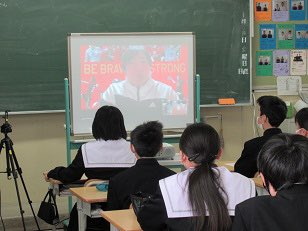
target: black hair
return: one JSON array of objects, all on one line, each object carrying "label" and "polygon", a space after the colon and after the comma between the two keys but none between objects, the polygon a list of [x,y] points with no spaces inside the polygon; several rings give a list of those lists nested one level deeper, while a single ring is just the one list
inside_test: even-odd
[{"label": "black hair", "polygon": [[136,152],[138,156],[143,157],[153,157],[158,153],[162,146],[163,137],[163,133],[162,130],[163,126],[160,122],[156,121],[150,121],[136,127],[131,133],[130,138],[131,136],[131,144],[133,145]]},{"label": "black hair", "polygon": [[302,108],[301,110],[296,113],[295,118],[295,122],[298,123],[299,127],[302,128],[306,129],[308,132],[308,108]]},{"label": "black hair", "polygon": [[280,134],[273,137],[265,143],[259,153],[257,161],[258,169],[264,176],[266,183],[267,189],[270,183],[276,191],[286,188],[290,187],[296,183],[308,183],[308,138],[299,135],[289,134]]},{"label": "black hair", "polygon": [[257,103],[259,104],[260,108],[261,115],[265,115],[268,119],[271,126],[275,127],[279,127],[281,123],[285,120],[287,113],[287,107],[284,101],[279,98],[275,96],[260,96],[262,97],[258,98]]},{"label": "black hair", "polygon": [[189,192],[189,199],[192,209],[196,215],[193,219],[194,225],[194,230],[198,231],[205,229],[205,218],[208,209],[209,216],[206,230],[213,231],[221,231],[228,230],[231,225],[231,220],[227,208],[227,202],[224,198],[227,200],[227,195],[220,185],[218,172],[212,169],[215,160],[220,150],[221,146],[219,135],[214,128],[209,125],[201,123],[197,123],[188,126],[184,131],[180,139],[179,146],[181,151],[192,161],[198,165],[190,175],[188,188]]},{"label": "black hair", "polygon": [[125,51],[122,56],[122,66],[123,70],[126,70],[126,67],[129,62],[136,56],[141,53],[144,54],[149,65],[151,65],[151,58],[148,52],[144,49],[134,49],[130,48]]},{"label": "black hair", "polygon": [[117,140],[122,138],[125,139],[127,138],[127,133],[125,128],[123,115],[119,109],[113,106],[101,106],[103,107],[99,108],[95,115],[95,117],[92,124],[92,133],[94,137],[96,140],[101,139],[106,140],[104,141],[111,140]]}]

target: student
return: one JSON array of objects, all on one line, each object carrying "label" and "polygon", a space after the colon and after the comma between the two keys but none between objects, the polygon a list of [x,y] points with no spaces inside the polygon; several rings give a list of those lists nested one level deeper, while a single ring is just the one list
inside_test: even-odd
[{"label": "student", "polygon": [[159,165],[158,161],[155,159],[155,155],[159,152],[162,147],[163,134],[162,131],[162,124],[156,121],[151,121],[138,126],[131,132],[131,149],[137,159],[136,165],[128,169],[111,178],[109,184],[107,200],[107,206],[108,210],[128,209],[131,203],[130,195],[139,191],[152,194],[157,188],[159,180],[174,174],[174,172],[167,168]]},{"label": "student", "polygon": [[149,202],[147,202],[137,215],[138,221],[144,231],[170,230],[177,231],[198,230],[217,231],[229,230],[231,225],[231,220],[230,216],[234,216],[235,205],[249,198],[255,196],[255,185],[251,180],[239,174],[230,172],[224,167],[217,167],[213,162],[221,157],[222,152],[219,135],[210,125],[198,123],[190,125],[184,130],[179,142],[181,161],[187,170],[159,181],[159,188],[157,192]]},{"label": "student", "polygon": [[288,231],[292,230],[301,231],[306,231],[308,226],[308,221],[307,217],[308,211],[308,145],[308,139],[298,135],[285,134],[281,134],[271,138],[263,147],[258,157],[258,167],[262,180],[270,195],[252,198],[236,206],[235,213],[235,217],[232,230],[237,231]]},{"label": "student", "polygon": [[303,6],[301,2],[299,2],[298,9],[298,10],[302,10],[303,8]]},{"label": "student", "polygon": [[296,132],[298,134],[304,136],[308,138],[308,108],[301,108],[303,109],[299,110],[295,116],[295,121],[297,129]]},{"label": "student", "polygon": [[262,33],[262,38],[267,38],[266,30],[263,30]]},{"label": "student", "polygon": [[[97,179],[109,180],[109,178],[133,165],[137,161],[130,150],[130,144],[126,141],[127,135],[122,114],[118,108],[111,106],[103,106],[96,112],[92,127],[92,132],[96,141],[90,142],[82,145],[79,149],[76,156],[72,162],[68,167],[57,167],[49,172],[44,173],[45,180],[47,181],[51,178],[58,180],[64,183],[71,183],[81,178],[84,173],[88,179],[99,178]],[[78,230],[78,218],[76,205],[75,204],[70,215],[70,220],[68,228],[68,231],[73,230]],[[88,219],[88,226],[93,226],[98,219]]]},{"label": "student", "polygon": [[286,103],[279,98],[275,96],[262,96],[257,100],[258,106],[259,104],[260,113],[257,119],[257,123],[264,131],[263,136],[255,138],[245,142],[243,150],[241,156],[234,165],[235,171],[247,177],[252,178],[257,172],[257,156],[264,143],[274,135],[281,133],[281,130],[278,128],[283,121],[286,117],[287,111]]},{"label": "student", "polygon": [[267,11],[268,9],[266,4],[265,3],[263,10],[263,11]]},{"label": "student", "polygon": [[260,3],[257,3],[256,10],[257,11],[262,11],[262,9]]}]

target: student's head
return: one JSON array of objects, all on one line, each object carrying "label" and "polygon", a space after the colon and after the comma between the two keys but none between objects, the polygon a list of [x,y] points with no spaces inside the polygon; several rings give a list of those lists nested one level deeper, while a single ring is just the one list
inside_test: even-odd
[{"label": "student's head", "polygon": [[303,136],[308,137],[308,108],[301,108],[303,109],[299,110],[295,116],[295,121],[297,130],[296,133]]},{"label": "student's head", "polygon": [[123,116],[120,110],[117,108],[113,106],[101,106],[103,107],[99,108],[95,115],[95,117],[92,124],[92,133],[95,139],[97,140],[101,139],[106,141],[109,140],[117,140],[122,138],[125,139],[127,138],[127,133],[125,128]]},{"label": "student's head", "polygon": [[157,121],[151,121],[146,123],[145,123],[136,127],[131,133],[130,138],[131,136],[131,147],[133,154],[134,152],[138,159],[138,157],[154,157],[159,151],[162,147],[163,135],[162,129],[163,127],[161,123]]},{"label": "student's head", "polygon": [[147,51],[143,48],[131,48],[127,50],[126,50],[122,57],[122,67],[126,75],[127,80],[132,84],[138,87],[138,86],[142,86],[151,76],[151,58]]},{"label": "student's head", "polygon": [[208,218],[208,226],[206,230],[214,231],[219,230],[227,230],[231,223],[229,215],[227,210],[226,203],[224,199],[226,195],[224,191],[220,186],[219,177],[216,171],[212,169],[214,162],[221,154],[221,147],[219,135],[214,128],[209,125],[201,123],[197,123],[188,126],[184,131],[180,139],[179,146],[180,147],[181,159],[185,167],[194,168],[189,177],[188,182],[189,199],[192,209],[196,215],[193,220],[194,224],[194,230],[198,231],[201,230],[205,223],[205,216],[208,210],[210,215]]},{"label": "student's head", "polygon": [[261,125],[262,125],[263,129],[265,130],[272,127],[279,127],[281,123],[285,120],[287,112],[287,107],[284,101],[283,101],[279,98],[275,96],[260,96],[262,97],[258,98],[257,102],[260,108],[260,112],[257,123]]},{"label": "student's head", "polygon": [[260,151],[257,162],[258,168],[263,181],[272,196],[275,196],[280,190],[285,189],[291,187],[295,184],[300,183],[308,183],[308,139],[304,137],[299,135],[285,134],[281,134],[274,136],[267,142],[264,145]]}]

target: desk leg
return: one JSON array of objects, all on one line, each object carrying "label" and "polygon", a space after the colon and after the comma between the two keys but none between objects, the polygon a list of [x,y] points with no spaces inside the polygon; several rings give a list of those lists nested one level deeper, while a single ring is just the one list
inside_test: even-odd
[{"label": "desk leg", "polygon": [[119,231],[115,226],[110,223],[110,231]]},{"label": "desk leg", "polygon": [[87,216],[83,211],[82,202],[78,197],[77,199],[77,203],[78,217],[78,221],[79,231],[86,231],[87,223]]}]

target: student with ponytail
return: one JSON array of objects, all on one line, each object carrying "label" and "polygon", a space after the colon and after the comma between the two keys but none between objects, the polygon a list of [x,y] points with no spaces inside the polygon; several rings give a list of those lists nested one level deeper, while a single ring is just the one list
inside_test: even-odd
[{"label": "student with ponytail", "polygon": [[138,220],[141,226],[144,231],[165,230],[183,231],[192,230],[223,231],[230,230],[231,224],[231,220],[230,216],[234,216],[234,209],[237,204],[247,199],[255,196],[255,187],[253,181],[237,173],[231,173],[224,167],[218,167],[214,164],[215,160],[220,158],[222,154],[219,135],[210,125],[199,123],[188,126],[184,131],[179,142],[181,161],[187,170],[159,181],[159,189],[152,199],[141,209],[137,215]]}]

